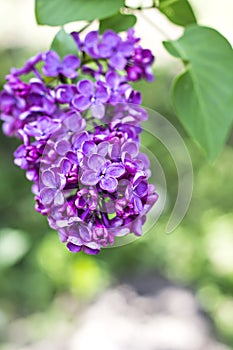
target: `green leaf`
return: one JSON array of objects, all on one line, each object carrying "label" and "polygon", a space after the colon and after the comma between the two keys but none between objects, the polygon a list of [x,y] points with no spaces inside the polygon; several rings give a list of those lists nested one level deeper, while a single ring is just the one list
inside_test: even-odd
[{"label": "green leaf", "polygon": [[190,24],[197,23],[197,21],[194,13],[191,6],[187,0],[160,0],[159,3],[159,10],[168,17],[169,20],[177,25],[186,26]]},{"label": "green leaf", "polygon": [[77,55],[78,53],[78,49],[76,44],[74,40],[71,35],[65,32],[64,29],[62,29],[56,34],[55,38],[54,38],[50,48],[58,53],[60,56],[62,58],[68,54],[72,54]]},{"label": "green leaf", "polygon": [[42,25],[46,24],[52,26],[56,26],[63,25],[67,23],[81,20],[92,21],[96,19],[101,19],[106,18],[118,12],[120,8],[124,5],[124,0],[116,0],[112,1],[108,0],[98,0],[100,1],[92,0],[36,0],[35,6],[35,10],[37,23]]},{"label": "green leaf", "polygon": [[176,41],[172,41],[164,42],[164,46],[173,56],[181,58],[185,64],[185,71],[176,78],[173,85],[172,94],[172,102],[179,118],[188,132],[202,147],[205,151],[210,161],[214,160],[221,150],[225,142],[231,127],[233,119],[233,51],[231,46],[227,40],[219,33],[215,29],[193,25],[186,28],[183,36]]},{"label": "green leaf", "polygon": [[135,25],[137,19],[136,16],[132,15],[125,15],[118,13],[116,15],[109,17],[100,21],[100,33],[103,33],[105,30],[110,29],[115,30],[113,31],[120,32],[125,31]]}]

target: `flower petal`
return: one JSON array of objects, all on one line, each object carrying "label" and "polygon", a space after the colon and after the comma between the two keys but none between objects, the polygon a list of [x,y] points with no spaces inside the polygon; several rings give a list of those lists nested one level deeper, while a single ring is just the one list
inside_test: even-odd
[{"label": "flower petal", "polygon": [[65,57],[62,62],[62,66],[63,68],[76,69],[80,66],[80,60],[77,56],[73,55],[70,54],[70,55],[65,56]]},{"label": "flower petal", "polygon": [[86,97],[87,97],[91,98],[89,97],[93,96],[94,92],[94,85],[90,80],[84,79],[86,80],[82,80],[77,83],[77,88],[80,94]]},{"label": "flower petal", "polygon": [[115,142],[112,146],[111,152],[110,153],[110,157],[113,159],[117,159],[121,157],[121,149],[120,142]]},{"label": "flower petal", "polygon": [[97,86],[96,90],[95,97],[98,102],[106,103],[108,100],[110,94],[109,93],[107,88],[100,83]]},{"label": "flower petal", "polygon": [[72,105],[75,106],[73,107],[81,111],[87,110],[90,107],[91,103],[90,98],[82,95],[78,95],[80,96],[75,96],[72,101]]},{"label": "flower petal", "polygon": [[55,176],[53,172],[49,170],[45,170],[42,174],[41,179],[42,177],[42,181],[44,185],[51,188],[55,188],[56,186],[56,181]]},{"label": "flower petal", "polygon": [[96,172],[97,172],[101,171],[104,166],[106,162],[105,158],[98,154],[92,154],[89,159],[88,161],[88,165],[90,169],[92,169]]},{"label": "flower petal", "polygon": [[97,147],[95,143],[91,141],[85,141],[83,144],[82,148],[83,152],[87,155],[90,155],[97,152]]},{"label": "flower petal", "polygon": [[57,191],[57,193],[55,195],[54,200],[54,204],[55,206],[59,206],[63,205],[65,201],[63,193],[61,191]]},{"label": "flower petal", "polygon": [[71,170],[72,164],[68,158],[63,158],[63,160],[61,162],[60,166],[61,172],[62,174],[66,174]]},{"label": "flower petal", "polygon": [[79,245],[81,246],[75,244],[71,242],[68,242],[67,245],[66,245],[69,250],[74,253],[80,252],[81,248],[82,250],[82,245]]},{"label": "flower petal", "polygon": [[93,186],[97,184],[99,181],[99,177],[97,175],[95,171],[91,170],[88,170],[84,172],[81,177],[80,180],[82,184],[87,185]]},{"label": "flower petal", "polygon": [[85,131],[84,131],[79,134],[75,134],[72,139],[72,142],[75,150],[80,150],[84,142],[89,140],[89,136],[87,132]]},{"label": "flower petal", "polygon": [[112,177],[118,178],[119,177],[125,173],[125,169],[123,165],[124,164],[118,163],[113,163],[109,165],[106,170],[106,174],[107,174]]},{"label": "flower petal", "polygon": [[91,112],[93,117],[98,119],[102,119],[104,117],[105,111],[105,106],[97,101],[98,102],[96,102],[92,104],[90,110],[91,108]]},{"label": "flower petal", "polygon": [[85,38],[84,43],[86,47],[91,47],[98,43],[99,35],[98,31],[92,31],[88,33]]},{"label": "flower petal", "polygon": [[55,189],[47,188],[43,188],[40,193],[40,197],[42,204],[46,206],[47,205],[51,204],[53,202],[55,193]]},{"label": "flower petal", "polygon": [[42,69],[44,75],[54,77],[58,75],[58,69],[60,65],[60,59],[58,55],[55,51],[49,51],[45,54],[44,61],[45,63]]},{"label": "flower petal", "polygon": [[65,140],[60,140],[62,141],[57,142],[55,146],[56,152],[60,155],[64,155],[70,150],[71,146],[69,142]]},{"label": "flower petal", "polygon": [[109,71],[106,75],[106,81],[109,86],[114,89],[117,89],[119,85],[122,80],[122,79],[117,73],[113,71]]},{"label": "flower petal", "polygon": [[91,255],[95,255],[99,253],[100,251],[100,249],[93,249],[86,246],[83,246],[83,251],[87,254]]},{"label": "flower petal", "polygon": [[55,93],[56,99],[57,99],[59,103],[69,103],[72,99],[76,91],[76,88],[74,86],[66,85],[60,85],[56,88]]},{"label": "flower petal", "polygon": [[123,144],[122,148],[122,152],[126,152],[132,156],[130,157],[136,157],[138,153],[139,149],[139,148],[137,143],[133,141],[127,141]]},{"label": "flower petal", "polygon": [[144,217],[140,217],[134,221],[131,228],[131,233],[132,231],[135,235],[140,236],[142,235],[142,226],[144,223],[145,222],[145,218]]},{"label": "flower petal", "polygon": [[87,225],[81,224],[79,226],[79,233],[80,237],[84,242],[88,242],[92,239],[92,235],[91,231],[88,227]]},{"label": "flower petal", "polygon": [[105,157],[107,154],[110,147],[110,146],[109,142],[105,141],[99,143],[97,153],[102,156]]},{"label": "flower petal", "polygon": [[80,131],[84,128],[86,124],[85,120],[84,120],[79,112],[73,111],[72,112],[64,121],[64,125],[65,124],[68,131]]},{"label": "flower petal", "polygon": [[148,194],[148,185],[147,181],[141,181],[136,187],[134,191],[138,197],[142,198],[143,197]]},{"label": "flower petal", "polygon": [[144,171],[138,170],[133,179],[133,184],[135,188],[142,180],[146,178],[146,173]]},{"label": "flower petal", "polygon": [[121,41],[121,39],[119,35],[112,30],[106,30],[103,35],[102,40],[103,43],[111,47],[117,46]]},{"label": "flower petal", "polygon": [[104,176],[100,181],[100,187],[104,190],[105,190],[111,193],[115,192],[117,187],[118,182],[117,182],[116,178],[108,176]]},{"label": "flower petal", "polygon": [[127,60],[120,54],[118,53],[114,55],[110,58],[109,63],[110,66],[116,69],[123,70],[125,67],[127,63]]},{"label": "flower petal", "polygon": [[140,198],[136,196],[134,196],[134,201],[133,199],[134,205],[134,213],[137,214],[138,214],[142,211],[143,207],[142,202]]}]

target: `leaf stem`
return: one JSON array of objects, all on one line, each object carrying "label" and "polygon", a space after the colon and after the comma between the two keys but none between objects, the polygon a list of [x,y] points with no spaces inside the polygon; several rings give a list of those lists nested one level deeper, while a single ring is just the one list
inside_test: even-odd
[{"label": "leaf stem", "polygon": [[125,5],[124,6],[125,9],[135,11],[137,11],[135,10],[139,11],[147,9],[157,8],[156,7],[154,3],[152,6],[142,7],[143,6],[136,7],[132,7]]},{"label": "leaf stem", "polygon": [[89,22],[77,32],[79,33],[79,34],[86,30],[92,23],[93,22]]}]

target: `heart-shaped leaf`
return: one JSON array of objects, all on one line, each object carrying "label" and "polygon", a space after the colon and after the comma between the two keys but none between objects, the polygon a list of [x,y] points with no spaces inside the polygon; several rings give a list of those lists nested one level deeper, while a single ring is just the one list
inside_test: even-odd
[{"label": "heart-shaped leaf", "polygon": [[110,29],[111,29],[117,32],[125,31],[135,25],[137,19],[136,16],[129,14],[131,15],[125,15],[118,13],[117,14],[108,18],[104,19],[100,21],[100,33],[103,33],[105,30]]},{"label": "heart-shaped leaf", "polygon": [[36,0],[35,10],[36,14],[37,24],[46,24],[52,26],[56,26],[63,25],[67,23],[82,20],[91,21],[97,19],[101,19],[106,18],[113,15],[118,12],[120,8],[124,5],[124,0],[115,0],[113,1],[107,0],[46,0]]},{"label": "heart-shaped leaf", "polygon": [[61,29],[55,36],[51,45],[51,50],[53,50],[57,52],[61,58],[69,54],[72,54],[77,55],[78,53],[78,49],[76,44],[72,36],[64,31],[64,29]]},{"label": "heart-shaped leaf", "polygon": [[168,17],[169,20],[178,25],[185,26],[192,24],[197,22],[195,15],[190,4],[187,0],[160,0],[159,3],[159,10]]},{"label": "heart-shaped leaf", "polygon": [[178,76],[175,80],[172,91],[172,98],[173,104],[179,118],[188,132],[202,147],[205,151],[210,161],[214,160],[221,150],[225,142],[233,121],[233,51],[231,46],[227,40],[219,33],[215,29],[193,25],[186,28],[183,36],[176,41],[170,41],[164,42],[164,46],[173,56],[181,58],[185,64],[185,71]]}]

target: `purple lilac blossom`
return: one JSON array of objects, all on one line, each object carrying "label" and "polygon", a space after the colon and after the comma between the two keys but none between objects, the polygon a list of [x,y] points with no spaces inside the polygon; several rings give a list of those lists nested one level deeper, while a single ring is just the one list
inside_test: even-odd
[{"label": "purple lilac blossom", "polygon": [[114,244],[114,238],[129,234],[142,235],[142,228],[148,212],[158,198],[155,187],[148,182],[150,175],[150,164],[146,155],[140,152],[140,134],[142,130],[141,123],[147,119],[147,113],[141,106],[141,94],[133,89],[129,82],[144,79],[153,80],[152,67],[154,57],[150,50],[142,48],[139,44],[140,39],[135,36],[134,30],[130,28],[125,39],[110,29],[101,36],[98,31],[89,32],[83,40],[78,33],[73,32],[72,35],[77,45],[77,55],[68,54],[62,60],[55,51],[41,53],[29,59],[21,69],[12,68],[0,95],[0,118],[3,122],[3,131],[8,137],[15,136],[22,142],[14,153],[14,163],[26,171],[26,177],[33,183],[32,191],[35,196],[35,209],[40,213],[47,216],[50,227],[57,230],[61,240],[71,252],[83,251],[88,254],[96,254],[104,247]]},{"label": "purple lilac blossom", "polygon": [[102,83],[98,81],[95,85],[89,80],[80,80],[77,85],[78,94],[72,99],[72,104],[74,108],[80,111],[84,111],[90,108],[92,113],[93,117],[100,119],[104,116],[105,111],[104,104],[108,102],[109,98],[109,91],[107,87]]},{"label": "purple lilac blossom", "polygon": [[80,65],[80,60],[77,56],[71,55],[69,55],[65,56],[63,60],[61,62],[59,55],[54,51],[48,51],[44,56],[43,61],[44,59],[43,73],[47,76],[53,77],[57,77],[60,74],[68,78],[72,79],[77,77],[77,69]]}]

